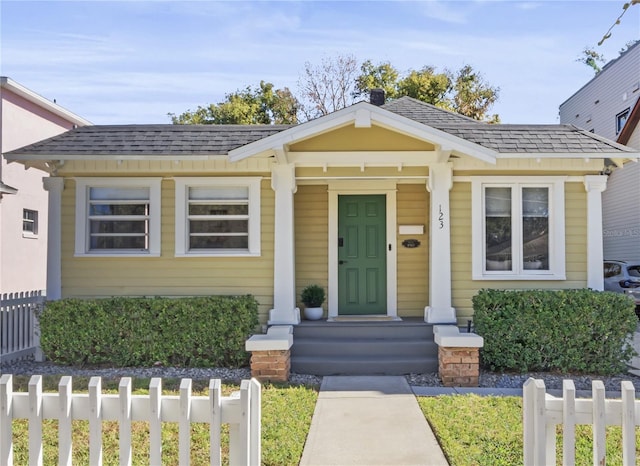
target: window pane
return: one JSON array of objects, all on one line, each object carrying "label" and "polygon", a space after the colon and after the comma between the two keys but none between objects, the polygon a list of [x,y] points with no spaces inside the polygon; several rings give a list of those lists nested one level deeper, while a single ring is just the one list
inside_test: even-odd
[{"label": "window pane", "polygon": [[485,188],[485,239],[486,253],[485,264],[486,270],[512,270],[512,241],[511,220],[512,216],[511,211],[511,188]]},{"label": "window pane", "polygon": [[145,220],[125,221],[106,221],[90,220],[90,231],[92,234],[97,233],[136,233],[145,234],[147,231],[147,223]]},{"label": "window pane", "polygon": [[189,215],[248,215],[248,204],[234,205],[199,204],[189,204]]},{"label": "window pane", "polygon": [[511,188],[485,188],[485,195],[486,215],[494,217],[511,217]]},{"label": "window pane", "polygon": [[148,215],[148,204],[90,204],[90,216],[101,215],[114,215],[121,216],[128,215],[143,216]]},{"label": "window pane", "polygon": [[189,200],[244,200],[248,199],[248,186],[232,186],[230,187],[189,187]]},{"label": "window pane", "polygon": [[190,249],[248,249],[248,236],[191,236],[189,240],[189,245]]},{"label": "window pane", "polygon": [[189,222],[190,226],[190,233],[248,233],[248,220],[192,220]]},{"label": "window pane", "polygon": [[138,250],[144,250],[148,249],[146,236],[107,236],[109,237],[101,236],[91,236],[90,241],[90,249],[93,250],[127,249]]},{"label": "window pane", "polygon": [[23,222],[22,227],[24,232],[35,234],[37,234],[38,226],[38,212],[33,210],[27,209],[23,209]]},{"label": "window pane", "polygon": [[548,188],[522,188],[522,203],[523,217],[522,221],[523,235],[523,268],[526,270],[549,270],[549,203],[548,198],[549,192]]},{"label": "window pane", "polygon": [[148,200],[150,197],[150,188],[121,188],[99,187],[92,187],[90,190],[90,200]]}]

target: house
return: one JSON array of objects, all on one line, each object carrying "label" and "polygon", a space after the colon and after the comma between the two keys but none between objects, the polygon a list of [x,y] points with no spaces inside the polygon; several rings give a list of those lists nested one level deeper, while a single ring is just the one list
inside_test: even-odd
[{"label": "house", "polygon": [[603,288],[601,196],[606,187],[605,160],[637,159],[639,152],[569,125],[489,125],[404,97],[379,106],[365,101],[297,126],[124,125],[80,127],[53,138],[7,153],[8,160],[49,167],[49,245],[49,298],[166,295],[253,294],[258,300],[263,324],[299,324],[299,294],[306,284],[317,283],[327,288],[326,310],[330,321],[342,316],[381,315],[392,320],[415,316],[431,323],[465,323],[473,314],[471,299],[481,288]]},{"label": "house", "polygon": [[[586,84],[568,99],[560,105],[560,123],[575,125],[638,150],[640,145],[640,42],[639,40],[616,59],[610,62]],[[610,174],[606,190],[603,194],[604,254],[605,259],[640,261],[640,164],[636,161],[625,161],[615,160],[607,163],[606,172]]]},{"label": "house", "polygon": [[48,172],[28,164],[8,164],[4,157],[5,153],[34,142],[54,136],[73,128],[91,123],[39,95],[7,77],[0,77],[0,150],[2,154],[0,169],[0,294],[45,289],[46,283],[48,196],[43,185],[43,177],[48,177]]}]

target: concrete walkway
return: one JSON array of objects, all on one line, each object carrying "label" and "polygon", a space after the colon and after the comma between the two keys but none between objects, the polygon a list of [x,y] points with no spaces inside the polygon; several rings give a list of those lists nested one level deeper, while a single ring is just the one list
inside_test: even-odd
[{"label": "concrete walkway", "polygon": [[403,376],[325,376],[323,380],[300,464],[301,466],[384,465],[402,466],[417,465],[448,466],[447,461],[432,431],[419,407],[414,394]]}]

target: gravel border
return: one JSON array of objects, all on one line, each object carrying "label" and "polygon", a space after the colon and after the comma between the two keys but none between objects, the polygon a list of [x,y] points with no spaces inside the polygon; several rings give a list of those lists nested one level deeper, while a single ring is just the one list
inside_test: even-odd
[{"label": "gravel border", "polygon": [[[235,369],[219,368],[187,368],[165,367],[159,366],[142,368],[138,367],[116,368],[103,367],[95,368],[64,366],[56,365],[49,362],[36,362],[28,359],[0,365],[0,373],[10,373],[16,375],[47,375],[100,376],[104,378],[120,378],[125,376],[147,378],[157,377],[170,378],[190,378],[196,380],[221,379],[225,381],[239,383],[242,379],[250,379],[250,368]],[[530,377],[543,379],[547,389],[562,389],[562,381],[569,378],[573,380],[577,390],[591,390],[592,380],[602,380],[607,391],[620,391],[620,383],[624,380],[630,380],[636,388],[640,388],[640,377],[629,373],[606,377],[577,374],[538,373],[516,374],[497,373],[482,371],[479,378],[479,388],[521,388],[526,380]],[[407,374],[406,378],[410,386],[443,387],[437,373]],[[320,385],[323,377],[314,375],[290,373],[289,383],[300,385]]]}]

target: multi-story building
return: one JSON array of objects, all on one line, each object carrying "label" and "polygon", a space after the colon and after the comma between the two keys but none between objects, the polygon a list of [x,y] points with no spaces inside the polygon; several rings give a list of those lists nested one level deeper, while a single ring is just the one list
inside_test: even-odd
[{"label": "multi-story building", "polygon": [[[616,59],[611,61],[587,83],[560,106],[560,123],[572,124],[607,138],[640,150],[640,41],[637,41]],[[640,163],[632,161],[624,163],[612,159],[605,172],[610,174],[606,189],[603,195],[603,223],[604,255],[605,259],[640,261]]]},{"label": "multi-story building", "polygon": [[0,148],[2,155],[0,169],[0,293],[46,289],[47,253],[48,194],[42,182],[48,175],[44,165],[33,164],[29,169],[22,164],[8,163],[3,156],[7,152],[52,137],[75,127],[87,125],[91,123],[7,77],[0,77]]}]

